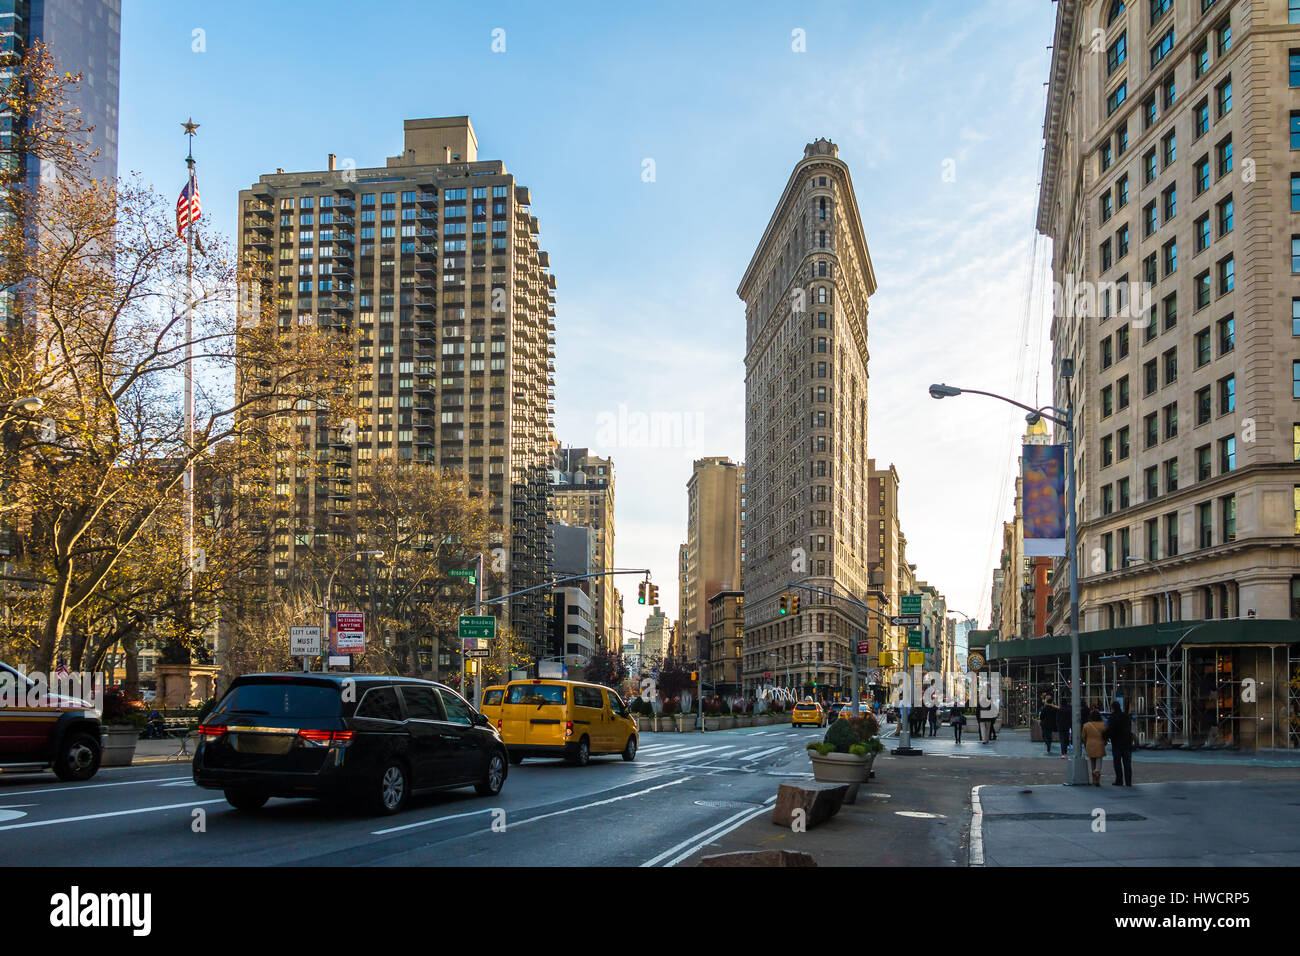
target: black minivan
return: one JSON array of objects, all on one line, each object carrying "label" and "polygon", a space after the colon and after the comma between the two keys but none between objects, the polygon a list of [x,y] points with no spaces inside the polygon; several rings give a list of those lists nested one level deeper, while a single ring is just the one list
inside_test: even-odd
[{"label": "black minivan", "polygon": [[271,797],[314,797],[357,801],[384,815],[402,811],[411,793],[471,786],[481,795],[499,794],[507,775],[508,753],[497,730],[454,690],[434,682],[410,678],[353,674],[285,673],[245,675],[237,678],[200,727],[200,742],[193,761],[193,778],[200,787],[223,790],[229,803],[240,810],[257,810]]}]

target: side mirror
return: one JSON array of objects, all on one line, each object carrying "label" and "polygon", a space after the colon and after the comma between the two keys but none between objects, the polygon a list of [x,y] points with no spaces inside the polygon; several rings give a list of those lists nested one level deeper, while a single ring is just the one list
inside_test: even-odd
[{"label": "side mirror", "polygon": [[491,722],[489,718],[476,711],[473,714],[473,723],[477,726],[491,726]]}]

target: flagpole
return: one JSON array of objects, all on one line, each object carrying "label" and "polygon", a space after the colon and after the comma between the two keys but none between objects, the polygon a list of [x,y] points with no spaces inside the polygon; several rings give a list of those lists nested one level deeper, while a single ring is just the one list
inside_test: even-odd
[{"label": "flagpole", "polygon": [[[186,227],[186,275],[185,330],[186,339],[184,375],[185,407],[184,424],[186,439],[186,454],[190,456],[184,479],[184,523],[183,542],[186,564],[184,579],[185,590],[192,600],[194,565],[194,502],[195,482],[193,453],[194,437],[193,339],[192,301],[193,241],[194,217],[190,211]],[[191,120],[183,125],[189,140],[189,151],[186,159],[190,189],[194,184],[195,161],[192,153],[192,142],[197,126]]]}]

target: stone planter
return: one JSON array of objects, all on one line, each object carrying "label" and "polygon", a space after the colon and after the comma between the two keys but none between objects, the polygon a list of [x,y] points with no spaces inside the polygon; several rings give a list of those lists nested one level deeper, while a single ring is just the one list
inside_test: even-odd
[{"label": "stone planter", "polygon": [[658,715],[653,718],[653,730],[657,732],[673,732],[676,730],[675,717]]},{"label": "stone planter", "polygon": [[636,719],[636,723],[638,732],[654,731],[654,719],[642,716],[638,716]]},{"label": "stone planter", "polygon": [[132,764],[140,731],[135,725],[110,725],[102,728],[102,746],[101,767],[111,767],[128,766]]},{"label": "stone planter", "polygon": [[814,770],[814,779],[820,782],[858,784],[865,782],[869,777],[875,754],[859,757],[852,754],[832,753],[823,756],[814,751],[808,751]]},{"label": "stone planter", "polygon": [[772,715],[768,713],[763,713],[753,716],[753,726],[771,726],[774,722]]},{"label": "stone planter", "polygon": [[706,716],[704,719],[704,731],[715,731],[723,729],[726,718],[719,716]]},{"label": "stone planter", "polygon": [[677,732],[687,732],[694,731],[696,727],[697,714],[691,713],[689,714],[680,714],[675,717]]},{"label": "stone planter", "polygon": [[736,728],[746,728],[754,726],[754,717],[750,715],[737,715],[733,717]]},{"label": "stone planter", "polygon": [[720,718],[721,724],[721,729],[727,730],[736,728],[737,724],[737,718],[733,715],[725,715]]}]

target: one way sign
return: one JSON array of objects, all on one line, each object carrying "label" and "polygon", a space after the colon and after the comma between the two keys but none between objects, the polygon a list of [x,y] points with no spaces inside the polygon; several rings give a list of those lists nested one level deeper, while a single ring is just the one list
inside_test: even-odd
[{"label": "one way sign", "polygon": [[921,623],[920,615],[902,615],[889,618],[891,625],[900,626],[900,625],[915,626]]}]

